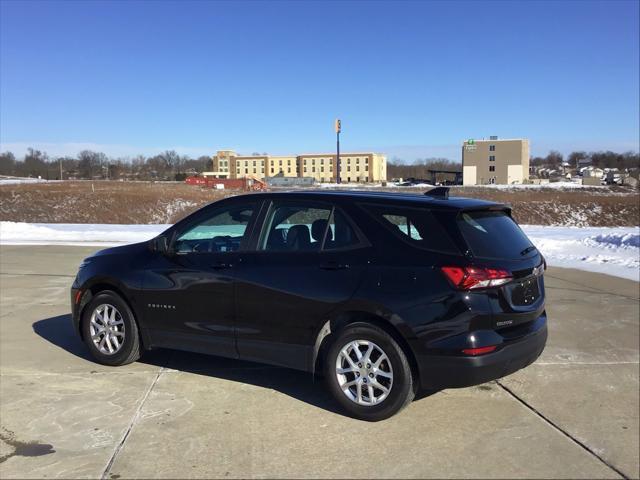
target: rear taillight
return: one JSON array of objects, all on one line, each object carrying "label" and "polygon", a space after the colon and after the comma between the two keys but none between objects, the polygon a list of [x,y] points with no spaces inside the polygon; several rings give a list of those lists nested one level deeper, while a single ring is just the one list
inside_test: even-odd
[{"label": "rear taillight", "polygon": [[463,290],[469,290],[474,289],[496,287],[510,282],[513,278],[512,274],[506,270],[498,269],[475,267],[462,267],[446,266],[441,268],[442,271],[454,287]]},{"label": "rear taillight", "polygon": [[464,349],[462,351],[464,354],[474,356],[481,355],[492,352],[496,350],[497,346],[486,346],[488,347],[483,347]]}]

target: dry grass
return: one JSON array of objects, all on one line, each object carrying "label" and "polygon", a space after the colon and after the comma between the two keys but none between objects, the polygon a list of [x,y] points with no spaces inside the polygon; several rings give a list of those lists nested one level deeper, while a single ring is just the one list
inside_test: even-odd
[{"label": "dry grass", "polygon": [[98,223],[121,224],[143,224],[172,223],[205,204],[219,199],[234,193],[199,188],[181,183],[173,183],[86,181],[55,183],[23,184],[0,186],[0,220],[12,221],[52,223]]},{"label": "dry grass", "polygon": [[638,226],[640,222],[640,196],[637,190],[617,187],[605,188],[582,188],[569,190],[547,189],[517,189],[501,190],[490,188],[475,188],[466,187],[453,189],[452,195],[468,196],[503,203],[508,203],[512,206],[514,218],[521,224],[581,226]]},{"label": "dry grass", "polygon": [[[0,185],[0,220],[11,221],[53,223],[116,223],[127,224],[172,223],[205,204],[239,192],[204,189],[180,183],[81,181],[58,183]],[[587,226],[637,226],[640,222],[640,197],[636,191],[618,188],[604,188],[567,190],[545,189],[518,189],[502,190],[487,188],[453,188],[452,194],[485,199],[512,204],[515,218],[524,224]],[[394,189],[400,191],[410,191],[420,194],[420,190]]]}]

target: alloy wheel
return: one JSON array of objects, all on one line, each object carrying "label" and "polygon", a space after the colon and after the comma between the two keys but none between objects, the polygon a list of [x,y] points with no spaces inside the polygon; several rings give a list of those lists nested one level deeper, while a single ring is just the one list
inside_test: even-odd
[{"label": "alloy wheel", "polygon": [[125,336],[125,327],[123,318],[117,308],[109,304],[101,304],[95,308],[91,315],[89,328],[92,341],[101,354],[112,355],[118,352],[123,347]]},{"label": "alloy wheel", "polygon": [[379,404],[387,398],[393,385],[393,369],[387,354],[376,344],[367,340],[354,340],[343,346],[338,355],[336,361],[335,373],[340,387],[345,396],[358,405],[370,406]]}]

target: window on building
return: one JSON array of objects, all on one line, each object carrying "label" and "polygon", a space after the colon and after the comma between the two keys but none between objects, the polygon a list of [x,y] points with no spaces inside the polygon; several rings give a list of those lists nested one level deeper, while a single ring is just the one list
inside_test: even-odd
[{"label": "window on building", "polygon": [[490,145],[489,148],[490,151],[495,151],[495,145]]},{"label": "window on building", "polygon": [[350,165],[347,165],[347,171],[350,171]]},{"label": "window on building", "polygon": [[316,169],[314,165],[312,168],[312,173],[315,173]]},{"label": "window on building", "polygon": [[489,156],[489,161],[495,161],[495,157],[496,156],[493,155]]},{"label": "window on building", "polygon": [[324,172],[324,168],[323,164],[320,168],[320,171],[323,172]]},{"label": "window on building", "polygon": [[495,167],[496,166],[493,165],[489,166],[489,170],[490,172],[494,172],[495,171]]}]

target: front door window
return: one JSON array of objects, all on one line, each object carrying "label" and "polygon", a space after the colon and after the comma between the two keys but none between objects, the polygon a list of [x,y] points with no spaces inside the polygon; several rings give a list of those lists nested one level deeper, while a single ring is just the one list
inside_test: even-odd
[{"label": "front door window", "polygon": [[211,215],[207,216],[178,235],[175,242],[174,248],[177,253],[220,253],[240,250],[246,240],[248,232],[247,228],[256,211],[255,205],[249,204],[223,208],[212,212]]}]

